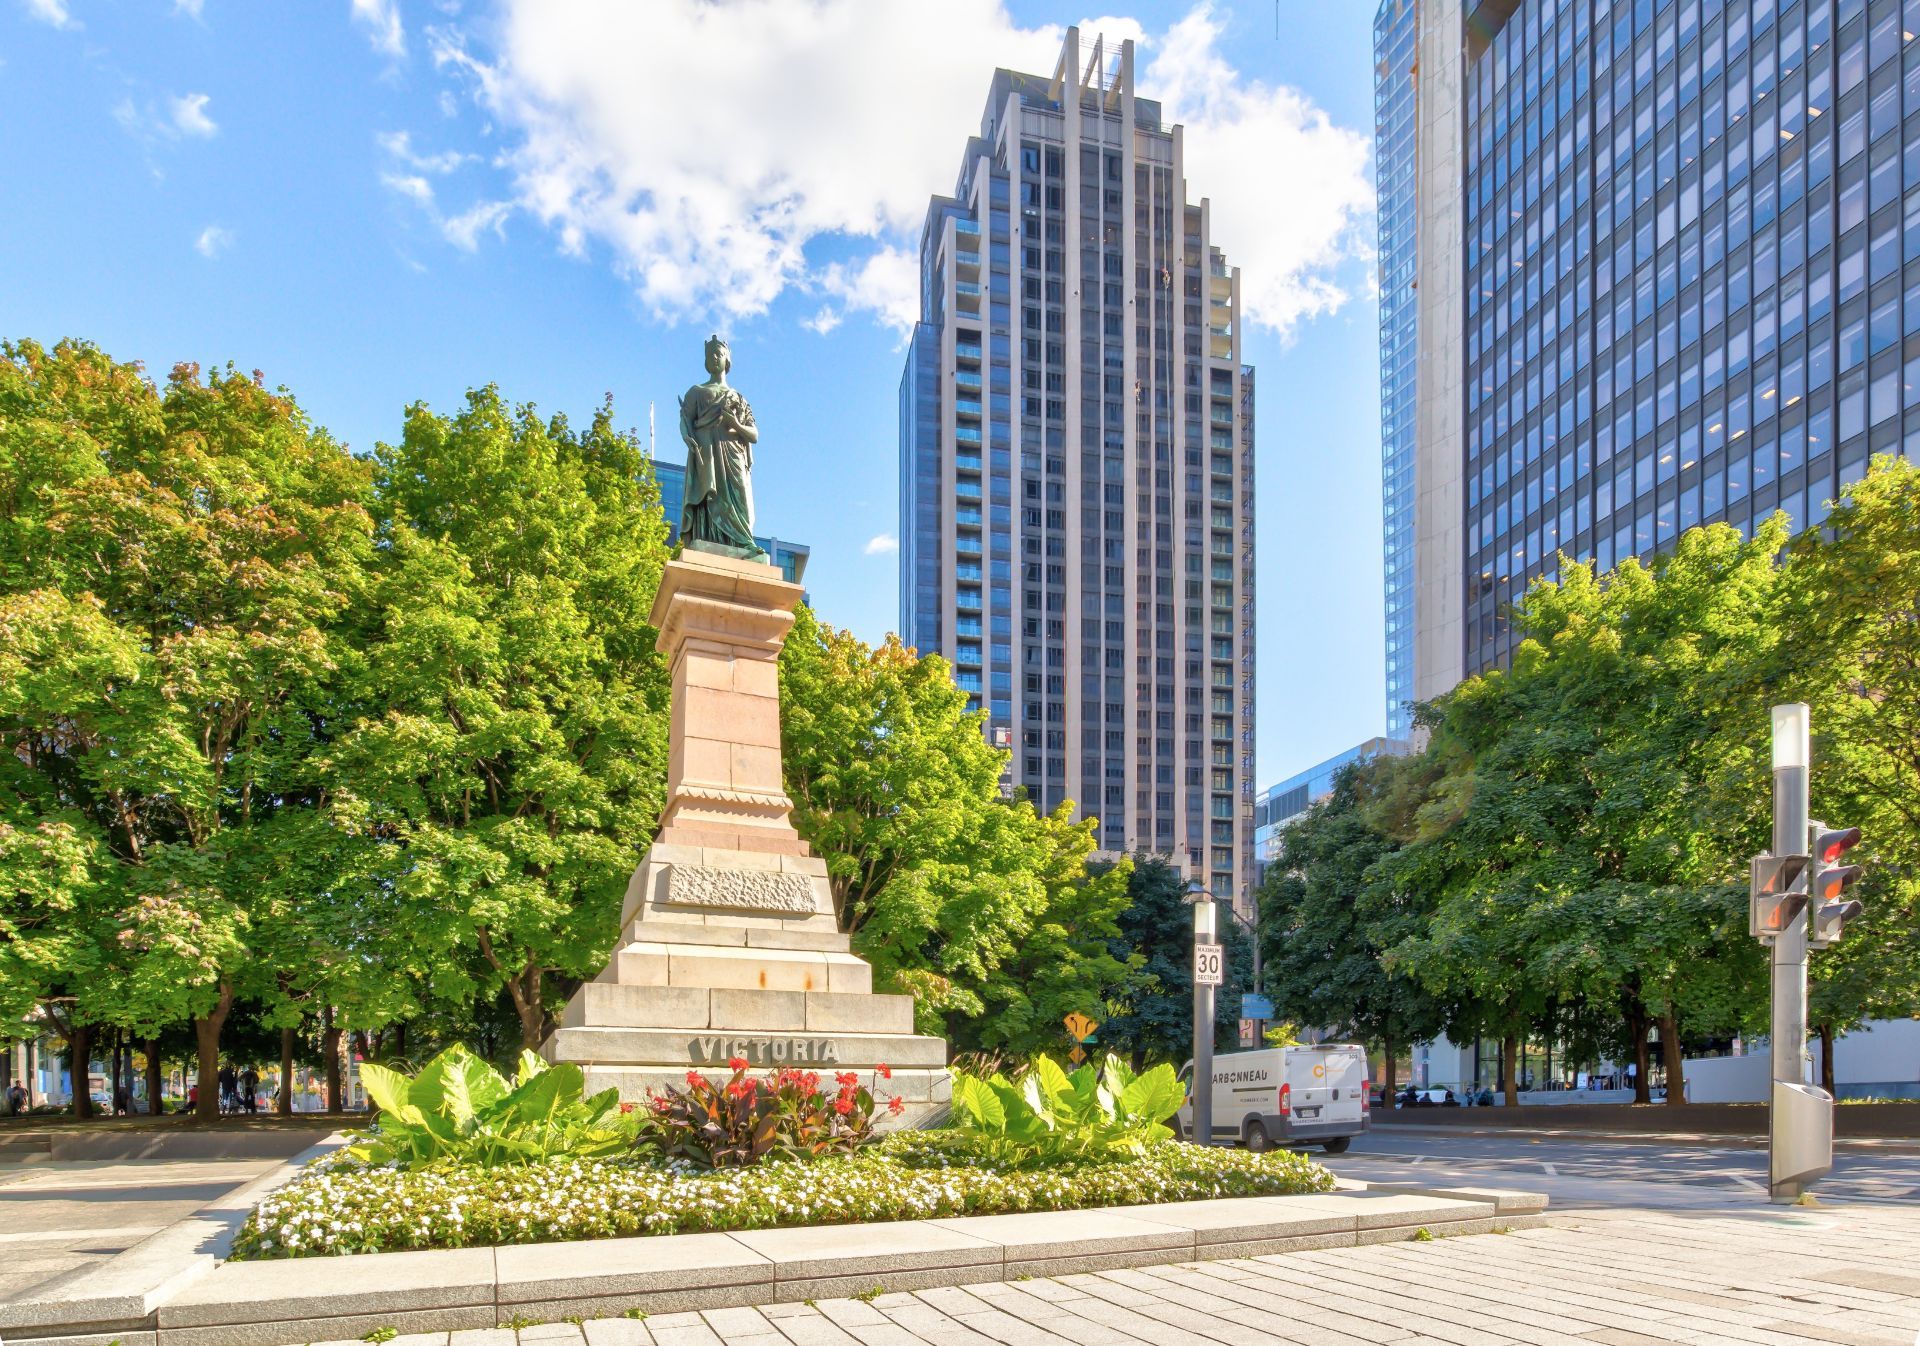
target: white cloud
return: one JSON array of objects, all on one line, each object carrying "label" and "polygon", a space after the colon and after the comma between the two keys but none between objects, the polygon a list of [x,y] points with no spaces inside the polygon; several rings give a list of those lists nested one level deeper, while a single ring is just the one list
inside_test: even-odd
[{"label": "white cloud", "polygon": [[843,313],[829,305],[821,308],[811,317],[802,320],[802,326],[822,336],[827,335],[840,326],[843,320]]},{"label": "white cloud", "polygon": [[890,534],[882,533],[871,538],[864,547],[864,554],[870,556],[897,552],[899,544],[897,538]]},{"label": "white cloud", "polygon": [[479,234],[489,230],[499,237],[504,237],[504,223],[512,208],[511,203],[503,201],[483,201],[459,215],[441,221],[442,234],[451,242],[465,251],[474,252],[477,248]]},{"label": "white cloud", "polygon": [[512,212],[513,202],[500,200],[482,200],[462,212],[448,217],[442,210],[430,175],[446,176],[472,157],[455,151],[423,155],[413,148],[409,134],[403,131],[378,134],[375,139],[385,153],[398,167],[381,172],[381,182],[390,190],[410,201],[426,214],[445,239],[466,252],[477,251],[481,233],[490,231],[503,238],[505,221]]},{"label": "white cloud", "polygon": [[351,18],[368,30],[369,39],[376,51],[397,58],[405,55],[405,35],[396,0],[351,0]]},{"label": "white cloud", "polygon": [[434,154],[421,154],[413,148],[409,131],[396,131],[376,134],[376,142],[391,157],[420,172],[442,175],[449,173],[476,157],[459,151],[449,150]]},{"label": "white cloud", "polygon": [[[703,0],[572,0],[503,0],[486,45],[454,28],[428,30],[436,64],[468,81],[501,135],[515,203],[545,223],[568,253],[605,253],[651,309],[668,318],[759,314],[790,287],[822,295],[830,307],[807,322],[817,328],[857,309],[900,327],[917,316],[917,236],[930,195],[950,190],[996,65],[1050,73],[1064,33],[1058,26],[1022,28],[999,0],[760,0],[720,6]],[[1089,21],[1081,32],[1138,39],[1136,87],[1185,124],[1189,190],[1214,200],[1215,238],[1242,272],[1249,318],[1280,330],[1343,301],[1337,273],[1352,257],[1372,203],[1366,133],[1337,127],[1300,92],[1247,79],[1220,52],[1221,23],[1204,1],[1162,34],[1126,17]],[[821,267],[807,253],[821,239],[851,242],[852,259]]]},{"label": "white cloud", "polygon": [[234,234],[229,230],[217,224],[211,224],[202,230],[197,238],[194,247],[204,258],[213,259],[228,248],[234,240]]},{"label": "white cloud", "polygon": [[174,13],[198,20],[203,17],[204,0],[175,0],[174,7]]},{"label": "white cloud", "polygon": [[181,97],[168,99],[172,127],[180,134],[201,137],[210,137],[217,132],[218,126],[205,112],[211,96],[203,93],[190,93]]},{"label": "white cloud", "polygon": [[416,203],[424,209],[431,211],[437,208],[432,184],[420,175],[388,172],[381,175],[382,182],[390,189]]},{"label": "white cloud", "polygon": [[65,28],[77,26],[71,17],[66,0],[24,0],[25,8],[29,16],[56,28]]}]

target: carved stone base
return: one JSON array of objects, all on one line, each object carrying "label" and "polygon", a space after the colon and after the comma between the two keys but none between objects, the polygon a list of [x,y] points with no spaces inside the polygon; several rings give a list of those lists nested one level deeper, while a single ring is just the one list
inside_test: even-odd
[{"label": "carved stone base", "polygon": [[[622,916],[622,937],[601,977],[578,990],[542,1051],[549,1060],[583,1064],[591,1088],[618,1087],[632,1101],[663,1085],[683,1086],[688,1069],[724,1079],[729,1058],[745,1058],[756,1071],[790,1064],[821,1072],[859,1071],[879,1098],[901,1096],[909,1123],[943,1107],[949,1093],[944,1040],[914,1034],[912,997],[873,994],[871,969],[840,931],[825,861],[812,855],[791,825],[780,760],[776,659],[800,592],[770,566],[700,552],[669,562],[652,616],[674,677],[667,804],[655,842],[629,881]],[[893,1081],[873,1078],[881,1065],[896,1069]]]}]

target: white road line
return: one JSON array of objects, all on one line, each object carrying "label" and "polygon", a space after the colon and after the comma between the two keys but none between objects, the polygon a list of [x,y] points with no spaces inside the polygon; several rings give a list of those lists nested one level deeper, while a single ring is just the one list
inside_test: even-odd
[{"label": "white road line", "polygon": [[1763,1192],[1768,1190],[1767,1188],[1753,1179],[1743,1174],[1728,1172],[1725,1176],[1734,1183],[1745,1189],[1757,1192]]},{"label": "white road line", "polygon": [[1558,1170],[1554,1163],[1542,1161],[1542,1166],[1547,1175],[1552,1176],[1558,1176]]}]

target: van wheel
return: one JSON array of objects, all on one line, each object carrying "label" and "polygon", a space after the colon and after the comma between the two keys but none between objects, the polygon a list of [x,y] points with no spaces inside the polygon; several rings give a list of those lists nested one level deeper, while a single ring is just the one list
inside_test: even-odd
[{"label": "van wheel", "polygon": [[1272,1147],[1263,1123],[1255,1119],[1248,1124],[1245,1139],[1245,1148],[1252,1153],[1264,1153]]},{"label": "van wheel", "polygon": [[1351,1137],[1341,1136],[1323,1142],[1323,1151],[1329,1154],[1342,1154],[1348,1150]]}]

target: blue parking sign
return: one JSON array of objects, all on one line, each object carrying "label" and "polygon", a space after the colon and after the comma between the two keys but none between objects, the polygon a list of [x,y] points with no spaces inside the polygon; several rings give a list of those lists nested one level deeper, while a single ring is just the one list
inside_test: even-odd
[{"label": "blue parking sign", "polygon": [[1274,1011],[1271,999],[1264,995],[1248,993],[1243,994],[1240,1013],[1241,1019],[1258,1020],[1270,1020],[1274,1018]]}]

